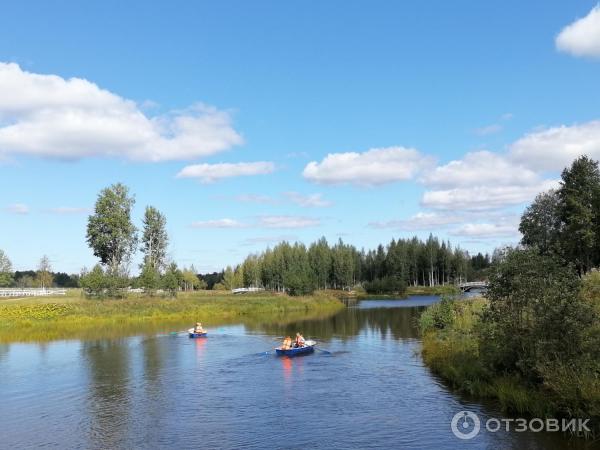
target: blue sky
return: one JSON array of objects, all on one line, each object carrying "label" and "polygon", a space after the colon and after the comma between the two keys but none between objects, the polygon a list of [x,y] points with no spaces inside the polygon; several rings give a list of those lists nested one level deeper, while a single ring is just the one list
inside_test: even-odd
[{"label": "blue sky", "polygon": [[600,10],[593,1],[563,2],[472,1],[438,2],[353,1],[101,2],[19,2],[6,2],[0,18],[0,247],[8,253],[16,269],[34,268],[42,254],[48,254],[56,270],[75,272],[96,262],[85,242],[85,225],[99,189],[120,180],[136,194],[135,220],[139,226],[145,204],[154,205],[166,214],[171,238],[170,255],[177,263],[208,271],[241,261],[247,253],[263,249],[283,238],[309,242],[323,235],[369,248],[395,237],[438,235],[471,251],[492,251],[495,246],[518,241],[518,215],[539,191],[554,186],[561,168],[582,152],[600,159]]}]

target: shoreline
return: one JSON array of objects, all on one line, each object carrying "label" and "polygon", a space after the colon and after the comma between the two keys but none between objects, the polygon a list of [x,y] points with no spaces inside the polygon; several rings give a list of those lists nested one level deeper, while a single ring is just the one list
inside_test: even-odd
[{"label": "shoreline", "polygon": [[131,298],[120,300],[101,300],[78,298],[45,298],[43,302],[26,301],[0,305],[0,343],[32,342],[84,338],[100,338],[104,336],[125,336],[142,332],[167,331],[168,327],[183,327],[201,320],[208,328],[227,324],[270,320],[275,321],[293,321],[308,317],[335,313],[344,308],[343,303],[333,296],[317,293],[311,296],[295,297],[267,293],[242,295],[222,294],[207,295],[186,293],[175,299],[151,298]]}]

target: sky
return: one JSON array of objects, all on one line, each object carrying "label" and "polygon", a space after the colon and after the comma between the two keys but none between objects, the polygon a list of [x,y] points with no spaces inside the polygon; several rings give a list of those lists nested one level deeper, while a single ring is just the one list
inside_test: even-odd
[{"label": "sky", "polygon": [[247,254],[264,250],[282,240],[310,242],[324,236],[331,242],[341,239],[366,250],[393,239],[434,234],[473,253],[519,242],[518,218],[537,193],[557,186],[561,170],[582,153],[600,160],[600,6],[594,1],[426,1],[319,1],[121,2],[5,1],[0,16],[0,245],[18,270],[34,269],[45,253],[56,271],[75,273],[98,262],[85,242],[86,224],[100,189],[120,181],[135,195],[134,222],[140,228],[144,209],[149,204],[165,213],[170,237],[169,257],[180,265],[206,272],[241,262]]}]

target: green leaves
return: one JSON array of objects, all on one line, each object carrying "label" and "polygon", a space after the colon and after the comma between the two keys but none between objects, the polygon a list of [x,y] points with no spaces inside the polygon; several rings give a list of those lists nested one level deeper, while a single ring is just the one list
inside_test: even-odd
[{"label": "green leaves", "polygon": [[89,216],[87,230],[87,241],[96,256],[100,259],[102,263],[110,269],[113,274],[119,273],[122,264],[129,260],[137,245],[137,231],[131,220],[131,210],[135,202],[134,198],[129,195],[129,189],[121,183],[117,183],[101,191],[95,205],[94,215]]}]

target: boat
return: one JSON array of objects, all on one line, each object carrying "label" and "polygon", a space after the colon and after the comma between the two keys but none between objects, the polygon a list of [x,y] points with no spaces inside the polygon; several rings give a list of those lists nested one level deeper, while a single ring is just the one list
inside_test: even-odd
[{"label": "boat", "polygon": [[196,333],[193,328],[192,328],[188,330],[188,334],[190,338],[198,338],[207,337],[207,332],[205,331],[201,333]]},{"label": "boat", "polygon": [[299,355],[308,354],[314,352],[314,347],[317,342],[311,341],[307,341],[303,347],[297,347],[288,349],[276,348],[276,354],[279,356],[295,356]]}]

